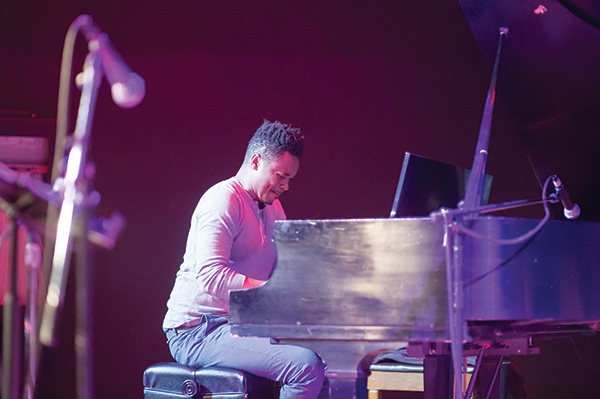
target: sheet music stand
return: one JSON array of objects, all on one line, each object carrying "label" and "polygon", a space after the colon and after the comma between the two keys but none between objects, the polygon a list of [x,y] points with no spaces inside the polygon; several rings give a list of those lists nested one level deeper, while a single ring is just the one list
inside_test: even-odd
[{"label": "sheet music stand", "polygon": [[[451,208],[456,208],[459,201],[464,198],[468,179],[471,171],[465,168],[420,156],[406,151],[404,160],[391,212],[389,217],[405,217],[428,216],[432,212],[442,207]],[[485,175],[483,204],[487,204],[493,179],[492,175]]]}]

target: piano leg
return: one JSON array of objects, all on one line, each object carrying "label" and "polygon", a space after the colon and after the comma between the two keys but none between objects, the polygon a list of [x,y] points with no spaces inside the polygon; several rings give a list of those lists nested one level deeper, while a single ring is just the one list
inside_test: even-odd
[{"label": "piano leg", "polygon": [[452,360],[450,355],[437,355],[433,356],[425,356],[423,365],[424,381],[424,399],[451,399],[453,396],[453,383]]}]

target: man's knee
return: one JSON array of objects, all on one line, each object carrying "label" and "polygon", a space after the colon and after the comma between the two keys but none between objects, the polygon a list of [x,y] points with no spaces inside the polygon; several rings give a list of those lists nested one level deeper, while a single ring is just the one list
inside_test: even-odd
[{"label": "man's knee", "polygon": [[304,366],[305,370],[309,377],[308,379],[319,381],[323,381],[324,377],[325,364],[322,358],[317,354],[311,350],[307,349],[303,351],[300,361]]}]

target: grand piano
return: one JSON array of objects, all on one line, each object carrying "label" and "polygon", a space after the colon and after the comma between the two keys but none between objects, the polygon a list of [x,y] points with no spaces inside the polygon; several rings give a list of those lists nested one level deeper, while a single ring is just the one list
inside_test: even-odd
[{"label": "grand piano", "polygon": [[[437,356],[447,356],[448,345],[467,354],[537,354],[535,344],[540,339],[562,335],[595,334],[600,318],[600,244],[599,169],[595,163],[600,149],[599,119],[600,65],[600,8],[589,1],[558,1],[500,0],[484,2],[459,0],[461,6],[484,58],[493,63],[499,27],[508,27],[509,32],[497,91],[508,107],[540,184],[553,173],[568,181],[571,192],[585,210],[580,220],[550,220],[535,234],[517,244],[506,245],[498,240],[520,236],[536,227],[538,220],[476,215],[457,221],[464,228],[449,238],[450,226],[438,217],[278,221],[274,235],[278,252],[278,267],[269,281],[258,288],[230,292],[230,320],[232,333],[242,336],[260,336],[311,348],[326,360],[331,399],[366,398],[366,379],[372,359],[384,350],[407,345],[425,360],[425,398],[448,398],[452,393],[427,383]],[[453,286],[450,263],[460,270],[459,287]],[[557,47],[565,57],[556,57]]]},{"label": "grand piano", "polygon": [[[403,218],[397,219],[323,220],[282,221],[277,223],[275,234],[279,257],[277,269],[270,280],[259,288],[230,292],[230,319],[233,335],[272,337],[283,343],[291,343],[308,347],[318,352],[326,360],[332,398],[366,397],[365,381],[372,359],[382,351],[412,342],[448,342],[450,338],[448,324],[444,237],[444,228],[431,218]],[[509,353],[528,354],[530,338],[536,335],[589,332],[591,324],[600,320],[600,275],[598,271],[600,224],[591,222],[549,221],[538,234],[520,245],[506,246],[485,240],[465,238],[463,251],[464,267],[464,310],[463,343],[490,344],[492,348],[503,348]],[[484,217],[473,221],[472,229],[488,237],[504,237],[518,235],[532,228],[536,221],[524,219]]]}]

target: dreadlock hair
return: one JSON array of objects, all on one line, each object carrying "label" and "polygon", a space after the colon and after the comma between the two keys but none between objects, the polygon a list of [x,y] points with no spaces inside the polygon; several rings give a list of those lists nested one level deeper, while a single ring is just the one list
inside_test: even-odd
[{"label": "dreadlock hair", "polygon": [[260,155],[265,161],[269,162],[287,152],[299,158],[303,151],[304,138],[299,128],[293,128],[288,124],[284,124],[278,121],[271,122],[265,119],[263,123],[255,133],[249,142],[244,159],[244,163],[248,163],[252,155],[256,153]]}]

